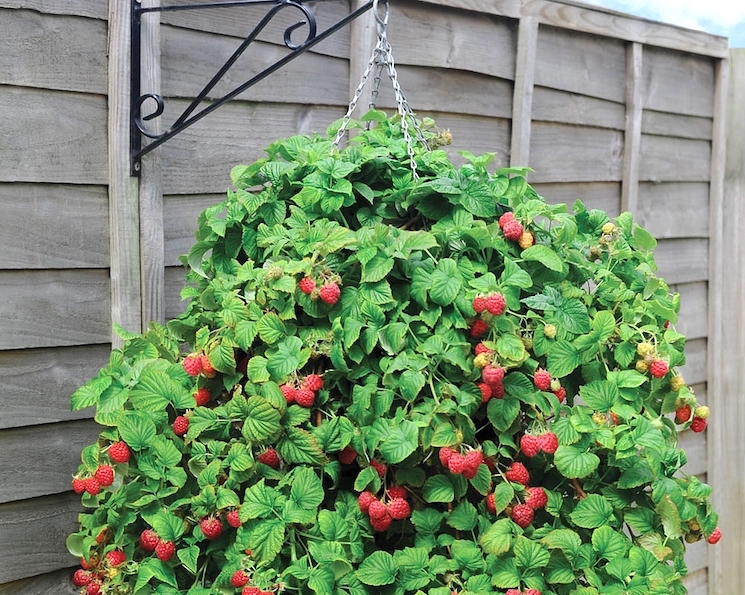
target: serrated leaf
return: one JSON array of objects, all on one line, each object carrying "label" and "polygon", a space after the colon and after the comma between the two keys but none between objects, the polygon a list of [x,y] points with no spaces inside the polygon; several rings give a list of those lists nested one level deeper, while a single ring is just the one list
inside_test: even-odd
[{"label": "serrated leaf", "polygon": [[282,459],[287,463],[322,464],[326,459],[325,455],[315,439],[311,433],[305,430],[295,427],[290,427],[285,429],[285,435],[277,442],[277,449]]},{"label": "serrated leaf", "polygon": [[256,329],[260,338],[268,345],[272,345],[282,339],[286,334],[286,329],[283,322],[275,312],[268,312],[260,318],[256,325]]},{"label": "serrated leaf", "polygon": [[491,582],[495,586],[501,589],[507,589],[519,586],[521,575],[517,568],[513,558],[509,558],[504,560],[500,560],[499,564],[493,574]]},{"label": "serrated leaf", "polygon": [[268,381],[271,379],[271,375],[267,367],[268,361],[265,357],[256,355],[250,359],[247,366],[247,373],[249,380],[253,383],[260,383]]},{"label": "serrated leaf", "polygon": [[500,519],[491,525],[486,531],[482,533],[479,539],[479,543],[486,554],[491,554],[500,555],[510,550],[513,540],[513,522],[509,519]]},{"label": "serrated leaf", "polygon": [[155,425],[151,418],[145,412],[135,411],[125,411],[121,416],[118,427],[119,433],[123,441],[125,441],[129,447],[135,450],[141,450],[150,447],[153,443],[157,433]]},{"label": "serrated leaf", "polygon": [[593,453],[582,451],[575,447],[561,444],[554,455],[554,463],[557,469],[563,476],[571,479],[586,477],[595,471],[599,465],[600,461],[599,457]]},{"label": "serrated leaf", "polygon": [[578,555],[582,542],[581,536],[571,529],[554,529],[540,540],[550,549],[560,549],[570,560],[574,560]]},{"label": "serrated leaf", "polygon": [[467,501],[461,501],[449,515],[447,519],[447,524],[455,529],[463,531],[470,531],[475,527],[478,520],[478,513],[474,505]]},{"label": "serrated leaf", "polygon": [[268,563],[274,560],[281,550],[285,540],[285,524],[281,519],[271,519],[263,520],[256,524],[249,534],[248,543],[253,558],[259,561]]},{"label": "serrated leaf", "polygon": [[632,544],[623,534],[617,532],[609,526],[605,525],[599,527],[593,532],[592,539],[593,548],[600,558],[610,561],[616,558],[621,558],[625,557]]},{"label": "serrated leaf", "polygon": [[71,404],[72,410],[76,410],[95,405],[101,395],[112,383],[112,377],[107,375],[94,378],[75,391],[71,397]]},{"label": "serrated leaf", "polygon": [[388,435],[379,446],[379,451],[388,462],[394,464],[400,463],[415,451],[419,444],[419,438],[418,427],[412,422],[408,420],[402,420],[399,424],[390,429],[390,433]]},{"label": "serrated leaf", "polygon": [[608,381],[594,381],[580,387],[580,396],[585,404],[592,409],[602,412],[608,412],[616,404],[620,401],[620,394],[615,383]]},{"label": "serrated leaf", "polygon": [[550,556],[549,552],[540,543],[519,535],[514,546],[515,559],[517,566],[527,570],[533,570],[541,568],[548,563]]},{"label": "serrated leaf", "polygon": [[457,264],[454,260],[446,258],[440,261],[431,276],[431,283],[429,289],[429,294],[432,301],[439,305],[444,306],[451,304],[458,295],[462,287],[462,277]]},{"label": "serrated leaf", "polygon": [[597,333],[599,342],[604,342],[611,337],[615,329],[615,319],[612,313],[607,310],[602,310],[597,312],[592,321],[591,328]]},{"label": "serrated leaf", "polygon": [[298,507],[305,509],[315,509],[320,505],[324,498],[325,494],[321,480],[312,469],[306,467],[298,470],[293,476],[293,480],[290,493],[290,497]]},{"label": "serrated leaf", "polygon": [[511,360],[516,362],[520,362],[525,358],[526,354],[524,344],[520,338],[512,334],[501,334],[496,341],[496,349],[498,354],[503,358],[507,360]]},{"label": "serrated leaf", "polygon": [[392,269],[394,265],[394,259],[379,250],[374,257],[362,267],[362,275],[360,281],[363,282],[376,282],[385,278]]},{"label": "serrated leaf", "polygon": [[398,571],[398,567],[393,557],[390,553],[383,551],[375,551],[364,559],[355,573],[358,579],[364,584],[372,586],[380,586],[393,583],[396,579]]},{"label": "serrated leaf", "polygon": [[455,496],[454,486],[448,477],[441,475],[435,475],[428,478],[423,487],[422,492],[423,499],[428,503],[441,502],[452,502]]},{"label": "serrated leaf", "polygon": [[549,247],[541,244],[537,244],[522,251],[521,256],[524,260],[540,262],[544,266],[549,269],[558,272],[562,272],[564,266],[560,257]]},{"label": "serrated leaf", "polygon": [[598,494],[589,494],[579,502],[570,516],[571,520],[577,525],[584,528],[596,528],[609,523],[613,514],[613,508],[606,498]]},{"label": "serrated leaf", "polygon": [[549,349],[547,357],[547,368],[553,378],[562,378],[572,373],[581,363],[581,357],[576,347],[569,342],[564,340],[557,340]]},{"label": "serrated leaf", "polygon": [[243,436],[250,442],[265,443],[271,438],[278,434],[281,428],[280,423],[280,412],[276,409],[264,398],[257,396],[252,396],[247,401],[247,416],[243,423],[242,432]]},{"label": "serrated leaf", "polygon": [[186,548],[182,548],[177,551],[177,557],[184,567],[192,574],[196,575],[197,571],[197,563],[200,549],[197,545],[193,545]]},{"label": "serrated leaf", "polygon": [[506,397],[501,399],[490,399],[487,406],[487,416],[494,428],[501,432],[506,431],[512,424],[520,413],[520,403],[517,399]]},{"label": "serrated leaf", "polygon": [[532,287],[533,281],[529,273],[528,273],[521,268],[512,260],[506,257],[504,259],[504,269],[500,277],[499,281],[501,285],[506,287],[510,286],[525,289]]}]

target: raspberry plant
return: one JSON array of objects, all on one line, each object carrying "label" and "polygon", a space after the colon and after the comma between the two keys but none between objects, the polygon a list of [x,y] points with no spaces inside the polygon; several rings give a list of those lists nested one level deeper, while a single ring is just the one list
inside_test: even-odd
[{"label": "raspberry plant", "polygon": [[[494,156],[462,153],[466,165],[454,166],[443,149],[414,149],[418,176],[413,176],[399,121],[374,110],[365,117],[377,125],[364,129],[342,150],[335,150],[329,136],[298,136],[275,142],[258,162],[234,168],[228,199],[201,214],[195,244],[185,259],[190,283],[181,292],[188,305],[180,318],[136,336],[119,330],[126,341],[100,373],[71,397],[74,408],[96,405],[95,419],[105,427],[96,443],[84,449],[74,484],[86,509],[67,546],[83,563],[73,580],[87,593],[182,595],[295,593],[304,595],[683,594],[685,542],[720,539],[709,486],[681,471],[687,456],[675,446],[680,429],[704,430],[708,414],[676,371],[684,362],[684,337],[674,330],[679,299],[654,272],[654,239],[625,213],[611,221],[602,211],[548,204],[526,183],[527,168],[487,170]],[[426,133],[435,148],[446,136],[424,121]]]}]

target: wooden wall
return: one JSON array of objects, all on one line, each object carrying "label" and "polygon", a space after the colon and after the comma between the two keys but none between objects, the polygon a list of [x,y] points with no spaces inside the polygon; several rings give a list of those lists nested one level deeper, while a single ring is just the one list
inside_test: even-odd
[{"label": "wooden wall", "polygon": [[[106,361],[111,344],[111,321],[135,330],[150,320],[164,320],[182,312],[179,295],[184,273],[177,258],[191,246],[197,213],[224,196],[232,165],[254,161],[274,138],[319,130],[343,114],[370,54],[374,21],[370,13],[148,155],[139,181],[128,176],[128,2],[123,0],[0,0],[0,33],[14,52],[0,52],[0,241],[5,257],[0,264],[0,541],[0,595],[49,595],[73,592],[67,581],[75,561],[65,551],[64,538],[74,528],[78,501],[69,488],[80,450],[97,433],[88,411],[70,413],[68,396]],[[396,0],[391,7],[389,34],[402,87],[417,115],[430,115],[454,134],[453,150],[496,151],[498,165],[531,165],[531,181],[550,201],[571,203],[575,198],[614,214],[630,209],[659,240],[659,271],[683,297],[680,330],[689,336],[688,362],[683,373],[703,402],[717,380],[719,338],[730,330],[718,324],[721,301],[714,286],[723,254],[716,249],[722,223],[723,104],[727,40],[562,0]],[[163,92],[167,108],[162,120],[166,127],[212,76],[263,13],[253,8],[174,12],[145,18],[145,36],[156,44],[146,55],[145,90]],[[213,92],[211,99],[230,90],[285,53],[281,32],[299,16],[288,12],[271,24]],[[742,570],[698,544],[690,548],[688,585],[693,595],[716,594]],[[711,479],[721,494],[728,481],[718,457],[728,440],[718,433],[716,442],[698,434],[681,438],[689,454],[688,472]],[[344,1],[316,3],[320,29],[348,13],[351,5]],[[396,105],[388,81],[383,81],[378,106],[390,109]],[[709,400],[722,406],[721,392]]]}]

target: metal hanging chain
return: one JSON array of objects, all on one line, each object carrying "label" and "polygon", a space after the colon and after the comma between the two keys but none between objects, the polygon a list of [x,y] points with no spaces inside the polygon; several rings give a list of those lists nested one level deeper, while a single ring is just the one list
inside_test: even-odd
[{"label": "metal hanging chain", "polygon": [[397,105],[397,111],[401,119],[401,125],[408,152],[413,178],[418,179],[414,150],[414,143],[409,128],[410,118],[416,134],[417,139],[428,151],[429,148],[416,118],[404,95],[399,83],[391,46],[387,38],[387,26],[389,15],[389,6],[387,0],[383,0],[385,4],[385,12],[382,18],[378,9],[378,0],[374,0],[373,9],[377,23],[378,40],[345,115],[342,120],[342,124],[336,135],[333,146],[337,150],[351,119],[352,114],[374,67],[376,70],[369,108],[375,108],[383,70],[385,69],[392,83]]}]

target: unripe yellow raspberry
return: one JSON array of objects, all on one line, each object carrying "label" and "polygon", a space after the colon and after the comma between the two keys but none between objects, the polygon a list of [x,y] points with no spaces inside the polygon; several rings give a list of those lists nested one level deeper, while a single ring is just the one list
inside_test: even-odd
[{"label": "unripe yellow raspberry", "polygon": [[533,345],[533,338],[529,336],[525,336],[520,338],[526,350],[528,350],[532,349]]},{"label": "unripe yellow raspberry", "polygon": [[701,529],[699,522],[695,519],[690,519],[692,520],[687,521],[687,525],[690,531],[700,531]]},{"label": "unripe yellow raspberry", "polygon": [[551,324],[546,324],[544,327],[543,332],[545,337],[549,339],[554,339],[557,333],[557,329],[555,325]]},{"label": "unripe yellow raspberry", "polygon": [[556,379],[552,379],[550,385],[550,389],[553,393],[554,392],[558,391],[561,387],[561,385],[560,380]]},{"label": "unripe yellow raspberry", "polygon": [[606,423],[606,415],[603,413],[597,411],[592,414],[592,419],[596,424],[601,425],[605,425]]},{"label": "unripe yellow raspberry", "polygon": [[700,406],[695,408],[694,412],[694,416],[703,419],[708,419],[710,412],[709,408],[706,406]]},{"label": "unripe yellow raspberry", "polygon": [[474,366],[478,368],[484,368],[491,363],[492,363],[491,359],[489,355],[485,353],[481,353],[474,358]]},{"label": "unripe yellow raspberry", "polygon": [[602,229],[602,233],[606,235],[610,235],[611,234],[616,230],[616,226],[611,222],[608,222],[603,225]]},{"label": "unripe yellow raspberry", "polygon": [[702,534],[699,532],[690,532],[685,534],[685,541],[688,543],[694,543],[702,539]]},{"label": "unripe yellow raspberry", "polygon": [[677,392],[685,386],[685,381],[681,375],[676,375],[671,378],[670,383],[670,387],[673,392]]},{"label": "unripe yellow raspberry", "polygon": [[518,241],[518,245],[523,249],[529,248],[531,246],[535,244],[535,239],[533,233],[529,231],[524,231],[520,237]]},{"label": "unripe yellow raspberry", "polygon": [[636,361],[636,370],[641,373],[645,373],[648,369],[648,365],[646,361],[642,359]]},{"label": "unripe yellow raspberry", "polygon": [[650,355],[654,353],[654,346],[647,342],[642,342],[637,345],[637,354],[643,357]]}]

